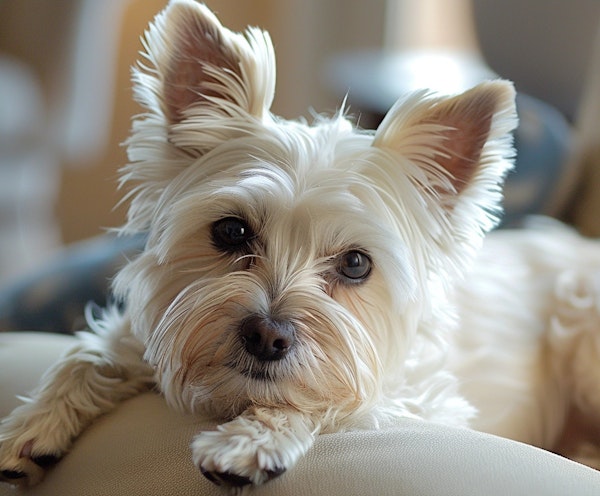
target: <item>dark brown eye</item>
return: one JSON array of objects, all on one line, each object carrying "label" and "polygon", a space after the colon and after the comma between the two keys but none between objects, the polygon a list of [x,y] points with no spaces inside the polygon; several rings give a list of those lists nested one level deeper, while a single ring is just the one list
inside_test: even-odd
[{"label": "dark brown eye", "polygon": [[344,278],[353,282],[361,282],[367,278],[371,271],[372,264],[370,258],[362,252],[357,250],[352,250],[341,255],[339,259],[338,271]]},{"label": "dark brown eye", "polygon": [[244,220],[234,217],[227,217],[214,223],[212,227],[212,240],[217,249],[227,252],[235,252],[242,251],[247,247],[249,242],[254,238],[254,234],[252,230]]}]

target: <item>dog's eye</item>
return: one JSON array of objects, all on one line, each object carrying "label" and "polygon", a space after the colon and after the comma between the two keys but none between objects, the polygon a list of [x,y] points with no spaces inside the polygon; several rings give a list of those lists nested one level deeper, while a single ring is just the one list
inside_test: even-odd
[{"label": "dog's eye", "polygon": [[212,239],[214,244],[218,249],[229,252],[234,252],[244,248],[250,240],[254,238],[254,234],[246,222],[238,218],[232,217],[228,217],[215,222],[212,227]]},{"label": "dog's eye", "polygon": [[359,282],[367,278],[371,270],[371,260],[367,255],[357,250],[353,250],[345,253],[339,258],[338,272],[347,279],[353,282]]}]

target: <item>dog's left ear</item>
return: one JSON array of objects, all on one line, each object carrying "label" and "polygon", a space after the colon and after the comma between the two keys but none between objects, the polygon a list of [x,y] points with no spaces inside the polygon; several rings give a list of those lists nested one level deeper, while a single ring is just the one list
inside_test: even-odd
[{"label": "dog's left ear", "polygon": [[142,59],[133,69],[134,97],[147,111],[134,118],[131,137],[127,140],[129,164],[121,169],[121,186],[128,184],[133,186],[123,200],[131,200],[127,221],[121,232],[147,231],[156,216],[156,207],[169,184],[197,158],[203,156],[224,142],[241,135],[253,135],[257,127],[272,120],[270,111],[275,85],[275,60],[273,48],[268,33],[256,28],[250,28],[243,34],[233,32],[223,26],[212,12],[204,5],[193,0],[170,0],[168,5],[153,21],[144,35]]},{"label": "dog's left ear", "polygon": [[429,178],[429,184],[423,185],[434,189],[446,208],[452,208],[462,193],[478,182],[486,182],[488,187],[498,189],[506,173],[512,166],[511,159],[513,154],[511,132],[516,127],[515,92],[512,83],[505,81],[493,81],[483,83],[464,93],[454,97],[438,97],[420,92],[395,105],[387,115],[377,130],[373,146],[392,150],[419,166]]}]

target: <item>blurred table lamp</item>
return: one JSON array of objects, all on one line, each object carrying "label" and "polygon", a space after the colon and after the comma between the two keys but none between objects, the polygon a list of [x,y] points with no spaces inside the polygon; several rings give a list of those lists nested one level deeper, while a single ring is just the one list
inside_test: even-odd
[{"label": "blurred table lamp", "polygon": [[[476,31],[471,0],[387,0],[383,50],[375,52],[350,53],[335,57],[328,70],[328,79],[334,90],[340,94],[348,92],[353,111],[360,114],[360,125],[367,128],[375,127],[395,101],[405,93],[419,89],[428,88],[440,93],[453,94],[466,90],[482,81],[499,77],[488,65],[481,52]],[[570,128],[562,114],[549,105],[519,92],[517,101],[520,123],[514,137],[518,153],[516,170],[508,178],[505,193],[505,224],[517,223],[525,214],[536,213],[553,214],[560,208],[565,196],[564,183],[570,179],[566,165],[570,138]]]}]

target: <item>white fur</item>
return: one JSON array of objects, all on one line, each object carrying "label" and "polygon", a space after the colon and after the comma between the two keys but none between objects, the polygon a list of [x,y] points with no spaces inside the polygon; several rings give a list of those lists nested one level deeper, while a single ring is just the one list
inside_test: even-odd
[{"label": "white fur", "polygon": [[[43,455],[61,456],[85,425],[127,397],[155,383],[173,408],[217,416],[225,421],[215,432],[200,432],[191,444],[193,461],[213,482],[229,484],[262,483],[291,467],[310,448],[317,433],[359,428],[386,428],[406,416],[458,426],[470,426],[554,450],[572,409],[596,420],[600,399],[598,388],[600,247],[561,226],[545,225],[518,232],[497,232],[484,239],[500,214],[501,186],[512,160],[511,133],[516,124],[513,86],[503,81],[488,82],[456,97],[440,97],[424,91],[405,97],[393,107],[375,133],[356,130],[343,113],[311,124],[280,119],[270,113],[275,77],[274,53],[267,34],[252,28],[244,36],[225,29],[205,7],[190,0],[173,0],[145,34],[145,65],[134,71],[135,95],[148,111],[136,118],[128,145],[130,162],[121,175],[131,207],[123,232],[149,231],[147,249],[116,276],[113,290],[128,303],[124,315],[110,309],[100,321],[89,320],[95,333],[82,335],[81,343],[50,370],[30,399],[0,425],[0,468],[10,483],[36,484],[44,473],[34,460]],[[248,317],[258,315],[292,325],[295,341],[283,359],[263,362],[248,352],[239,332]],[[245,220],[255,236],[240,254],[224,251],[212,240],[214,223],[231,216]],[[373,261],[370,275],[355,283],[340,275],[341,256],[355,249]],[[588,443],[569,454],[593,465],[600,459]]]}]

